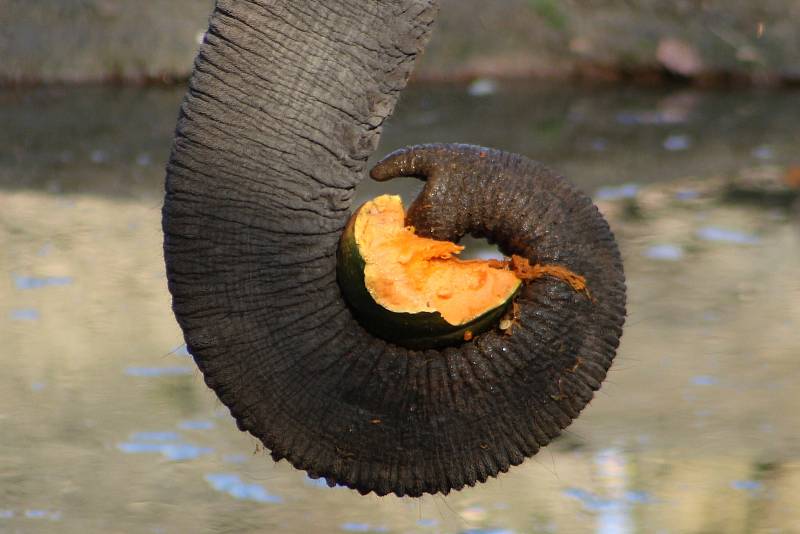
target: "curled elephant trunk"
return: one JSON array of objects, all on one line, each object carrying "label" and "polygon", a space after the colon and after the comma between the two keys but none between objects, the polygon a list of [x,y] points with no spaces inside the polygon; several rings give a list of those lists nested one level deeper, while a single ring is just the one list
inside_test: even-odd
[{"label": "curled elephant trunk", "polygon": [[469,232],[497,242],[503,251],[536,262],[563,266],[585,277],[593,298],[577,293],[558,279],[545,276],[526,284],[518,296],[519,326],[509,335],[494,329],[465,342],[438,349],[418,350],[399,346],[367,332],[351,312],[337,283],[337,245],[350,213],[353,190],[364,173],[367,160],[429,34],[436,11],[434,0],[312,2],[302,0],[252,1],[218,0],[181,111],[167,174],[163,219],[165,260],[174,310],[191,352],[207,383],[229,409],[240,427],[262,440],[275,460],[285,459],[309,474],[368,493],[418,496],[471,486],[524,461],[559,434],[582,410],[604,378],[618,346],[625,314],[625,289],[621,261],[611,232],[589,199],[557,175],[524,157],[463,145],[431,145],[404,149],[389,156],[371,172],[377,180],[410,175],[428,180],[423,192],[408,212],[409,222],[428,237],[453,240]]}]

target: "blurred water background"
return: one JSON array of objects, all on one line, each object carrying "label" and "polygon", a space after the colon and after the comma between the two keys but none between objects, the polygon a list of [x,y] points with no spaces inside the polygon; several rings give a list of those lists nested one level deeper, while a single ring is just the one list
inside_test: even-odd
[{"label": "blurred water background", "polygon": [[[571,87],[481,79],[469,84],[415,85],[405,92],[396,115],[387,123],[378,156],[405,144],[432,141],[471,142],[523,153],[558,169],[595,197],[619,238],[628,278],[630,313],[619,354],[601,392],[564,436],[521,466],[489,483],[451,495],[409,499],[366,497],[310,479],[286,464],[272,462],[253,438],[239,432],[188,356],[170,308],[162,258],[160,222],[164,169],[183,88],[55,87],[0,90],[0,435],[0,532],[318,532],[467,533],[800,532],[800,358],[800,230],[795,198],[800,181],[800,92],[750,89],[703,91],[684,88]],[[390,189],[411,198],[419,184],[410,178],[383,187],[366,182],[356,193],[360,200]]]}]

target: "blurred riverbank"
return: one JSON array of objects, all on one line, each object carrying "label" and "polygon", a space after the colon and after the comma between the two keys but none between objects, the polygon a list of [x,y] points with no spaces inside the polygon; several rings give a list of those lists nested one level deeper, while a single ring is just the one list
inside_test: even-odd
[{"label": "blurred riverbank", "polygon": [[[679,1],[647,0],[611,0],[600,3],[550,0],[507,0],[490,4],[482,0],[440,0],[441,10],[432,41],[417,66],[416,75],[420,80],[470,80],[478,77],[610,80],[623,80],[652,84],[678,78],[702,85],[740,83],[767,85],[800,82],[800,0],[774,0],[759,3],[746,0]],[[0,84],[70,83],[108,81],[127,83],[157,82],[170,83],[188,77],[214,3],[209,0],[151,0],[147,2],[127,2],[123,0],[40,1],[0,0]]]},{"label": "blurred riverbank", "polygon": [[[396,114],[388,120],[377,156],[403,145],[426,142],[466,142],[518,152],[547,163],[588,191],[628,183],[644,184],[688,177],[729,176],[753,168],[798,166],[800,139],[800,92],[785,90],[691,90],[683,88],[568,87],[551,84],[482,81],[471,84],[415,84],[404,92]],[[0,90],[0,163],[0,188],[40,190],[57,194],[98,194],[160,201],[161,186],[183,88],[126,88],[91,86]]]}]

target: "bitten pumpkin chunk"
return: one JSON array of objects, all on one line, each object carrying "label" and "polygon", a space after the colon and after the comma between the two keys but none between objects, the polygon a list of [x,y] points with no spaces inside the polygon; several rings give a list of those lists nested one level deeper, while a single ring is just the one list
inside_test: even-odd
[{"label": "bitten pumpkin chunk", "polygon": [[362,325],[380,337],[412,348],[425,348],[445,345],[471,339],[474,335],[492,327],[505,312],[522,282],[506,262],[491,260],[462,260],[457,257],[464,247],[451,242],[434,240],[415,235],[414,228],[405,225],[405,213],[399,196],[383,195],[365,203],[352,217],[343,234],[340,244],[337,270],[339,283],[346,298]]},{"label": "bitten pumpkin chunk", "polygon": [[507,301],[520,286],[520,279],[501,262],[478,260],[461,260],[456,257],[465,247],[449,242],[415,236],[413,228],[404,225],[404,212],[400,196],[383,195],[365,204],[356,215],[354,238],[357,248],[365,263],[364,276],[366,288],[377,303],[390,311],[410,313],[437,312],[451,325],[462,325]]}]

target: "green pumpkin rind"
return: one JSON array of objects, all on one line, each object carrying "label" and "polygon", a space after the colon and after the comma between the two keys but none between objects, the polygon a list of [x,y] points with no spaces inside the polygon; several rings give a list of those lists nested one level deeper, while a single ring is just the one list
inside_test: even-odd
[{"label": "green pumpkin rind", "polygon": [[390,311],[376,302],[366,287],[364,276],[365,262],[359,251],[355,238],[355,221],[358,215],[357,210],[348,223],[341,237],[337,254],[337,279],[345,299],[350,306],[359,322],[366,330],[387,341],[412,349],[425,349],[456,345],[464,342],[467,331],[473,336],[488,330],[498,323],[508,309],[518,290],[511,294],[505,302],[463,325],[456,326],[449,323],[437,312],[402,313]]}]

